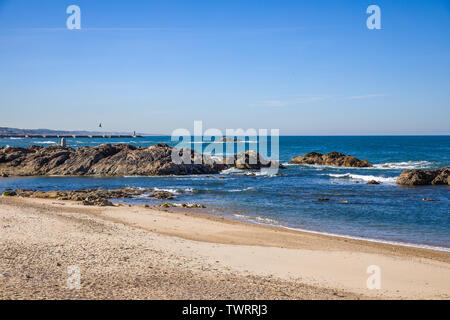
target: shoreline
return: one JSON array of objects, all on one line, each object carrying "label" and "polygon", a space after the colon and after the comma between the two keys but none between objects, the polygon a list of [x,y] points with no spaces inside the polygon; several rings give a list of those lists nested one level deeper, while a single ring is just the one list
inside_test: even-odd
[{"label": "shoreline", "polygon": [[292,227],[285,226],[267,223],[262,222],[252,221],[249,219],[243,219],[229,217],[231,219],[258,225],[267,226],[289,230],[302,232],[333,237],[354,240],[370,242],[390,245],[407,247],[420,249],[424,249],[442,252],[450,252],[450,247],[445,247],[422,244],[408,243],[399,241],[383,240],[384,239],[367,238],[356,236],[347,235],[324,232]]},{"label": "shoreline", "polygon": [[[55,269],[55,255],[65,262],[59,264],[81,264],[85,281],[91,286],[78,292],[80,298],[132,298],[122,292],[131,290],[128,282],[119,281],[106,270],[117,269],[124,277],[145,279],[138,286],[144,292],[138,297],[155,299],[176,298],[218,298],[206,289],[214,285],[214,290],[231,299],[253,298],[276,299],[374,299],[450,299],[450,257],[447,252],[338,237],[256,224],[207,214],[199,210],[167,210],[126,205],[111,207],[87,207],[75,202],[61,200],[0,197],[0,220],[3,233],[0,238],[6,252],[23,252],[22,262],[14,263],[0,256],[0,272],[12,275],[0,280],[2,298],[38,298],[43,291],[47,297],[58,299],[73,294],[53,284],[58,280],[64,285],[66,275],[54,278],[54,273],[44,276],[48,270]],[[380,290],[367,290],[367,266],[376,265],[381,267],[382,285]],[[35,278],[44,277],[33,289],[35,293],[23,294],[24,285],[31,282],[22,278],[25,272]],[[167,281],[170,288],[155,295],[147,290],[154,287],[155,282]],[[31,263],[27,260],[36,255],[26,251],[36,246],[40,249],[39,262]],[[161,264],[162,278],[156,277],[147,264]],[[217,289],[214,278],[230,284],[231,288]],[[290,292],[286,297],[270,290],[279,285],[284,288],[281,292]],[[192,289],[190,281],[199,281],[200,287]],[[39,289],[43,282],[49,282],[49,288]],[[256,285],[244,284],[250,277]],[[184,272],[189,272],[190,276],[178,276]],[[170,295],[173,289],[178,295]],[[163,257],[155,258],[156,252]],[[178,288],[187,288],[179,293]]]}]

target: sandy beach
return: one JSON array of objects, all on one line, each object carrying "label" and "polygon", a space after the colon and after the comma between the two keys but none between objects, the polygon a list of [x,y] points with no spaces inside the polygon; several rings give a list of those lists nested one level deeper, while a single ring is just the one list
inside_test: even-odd
[{"label": "sandy beach", "polygon": [[[450,299],[450,254],[446,252],[335,237],[254,224],[203,214],[201,210],[184,212],[134,206],[92,207],[69,201],[8,197],[0,197],[0,299]],[[367,269],[371,265],[379,266],[381,288],[369,290],[366,283],[369,276]],[[80,288],[70,289],[67,284],[69,266],[79,267],[81,278]]]}]

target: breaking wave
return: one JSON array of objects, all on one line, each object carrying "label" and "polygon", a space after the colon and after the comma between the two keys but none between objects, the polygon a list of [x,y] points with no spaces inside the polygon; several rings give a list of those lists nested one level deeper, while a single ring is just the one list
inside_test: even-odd
[{"label": "breaking wave", "polygon": [[374,164],[373,167],[377,169],[425,169],[430,168],[434,166],[434,163],[429,161],[406,161],[404,162],[391,162],[380,164]]},{"label": "breaking wave", "polygon": [[344,174],[327,174],[330,178],[347,179],[363,181],[367,182],[373,180],[385,183],[395,183],[397,178],[398,177],[384,177],[369,175],[362,175],[346,173]]},{"label": "breaking wave", "polygon": [[237,214],[233,214],[234,217],[248,221],[257,222],[270,225],[280,225],[280,223],[276,220],[268,218],[266,218],[258,216],[253,216],[255,217],[245,215]]}]

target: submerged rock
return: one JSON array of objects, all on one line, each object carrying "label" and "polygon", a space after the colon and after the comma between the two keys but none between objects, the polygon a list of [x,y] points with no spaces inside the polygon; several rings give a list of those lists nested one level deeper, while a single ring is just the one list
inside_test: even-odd
[{"label": "submerged rock", "polygon": [[170,200],[174,199],[173,194],[169,192],[165,191],[158,191],[149,195],[147,196],[151,198],[161,199]]},{"label": "submerged rock", "polygon": [[161,204],[157,204],[156,207],[167,208],[176,207],[176,205],[171,203],[159,203]]},{"label": "submerged rock", "polygon": [[374,180],[369,180],[371,181],[367,182],[367,184],[372,185],[377,185],[381,184],[381,182]]},{"label": "submerged rock", "polygon": [[367,160],[361,160],[349,155],[345,155],[341,153],[336,152],[332,152],[327,154],[323,154],[314,152],[311,152],[304,155],[295,157],[291,159],[290,163],[295,164],[309,164],[326,165],[333,166],[356,167],[373,167]]},{"label": "submerged rock", "polygon": [[421,170],[423,169],[407,170],[403,171],[397,179],[396,182],[401,185],[417,186],[424,185],[450,185],[450,168],[446,167],[441,169],[433,170]]}]

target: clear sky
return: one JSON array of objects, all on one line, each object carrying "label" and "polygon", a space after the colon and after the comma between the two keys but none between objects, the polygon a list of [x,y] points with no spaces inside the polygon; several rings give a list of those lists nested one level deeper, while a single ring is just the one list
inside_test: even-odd
[{"label": "clear sky", "polygon": [[[450,1],[378,0],[369,1],[349,0],[330,1],[194,0],[173,1],[169,0],[127,1],[101,0],[42,0],[36,1],[0,0],[0,126],[36,128],[96,130],[100,121],[107,131],[132,131],[169,134],[176,128],[192,129],[194,120],[202,120],[206,128],[279,128],[282,134],[450,134]],[[66,25],[66,7],[76,3],[81,9],[81,30],[67,30]],[[369,30],[366,26],[366,8],[374,3],[381,8],[381,30]]]}]

